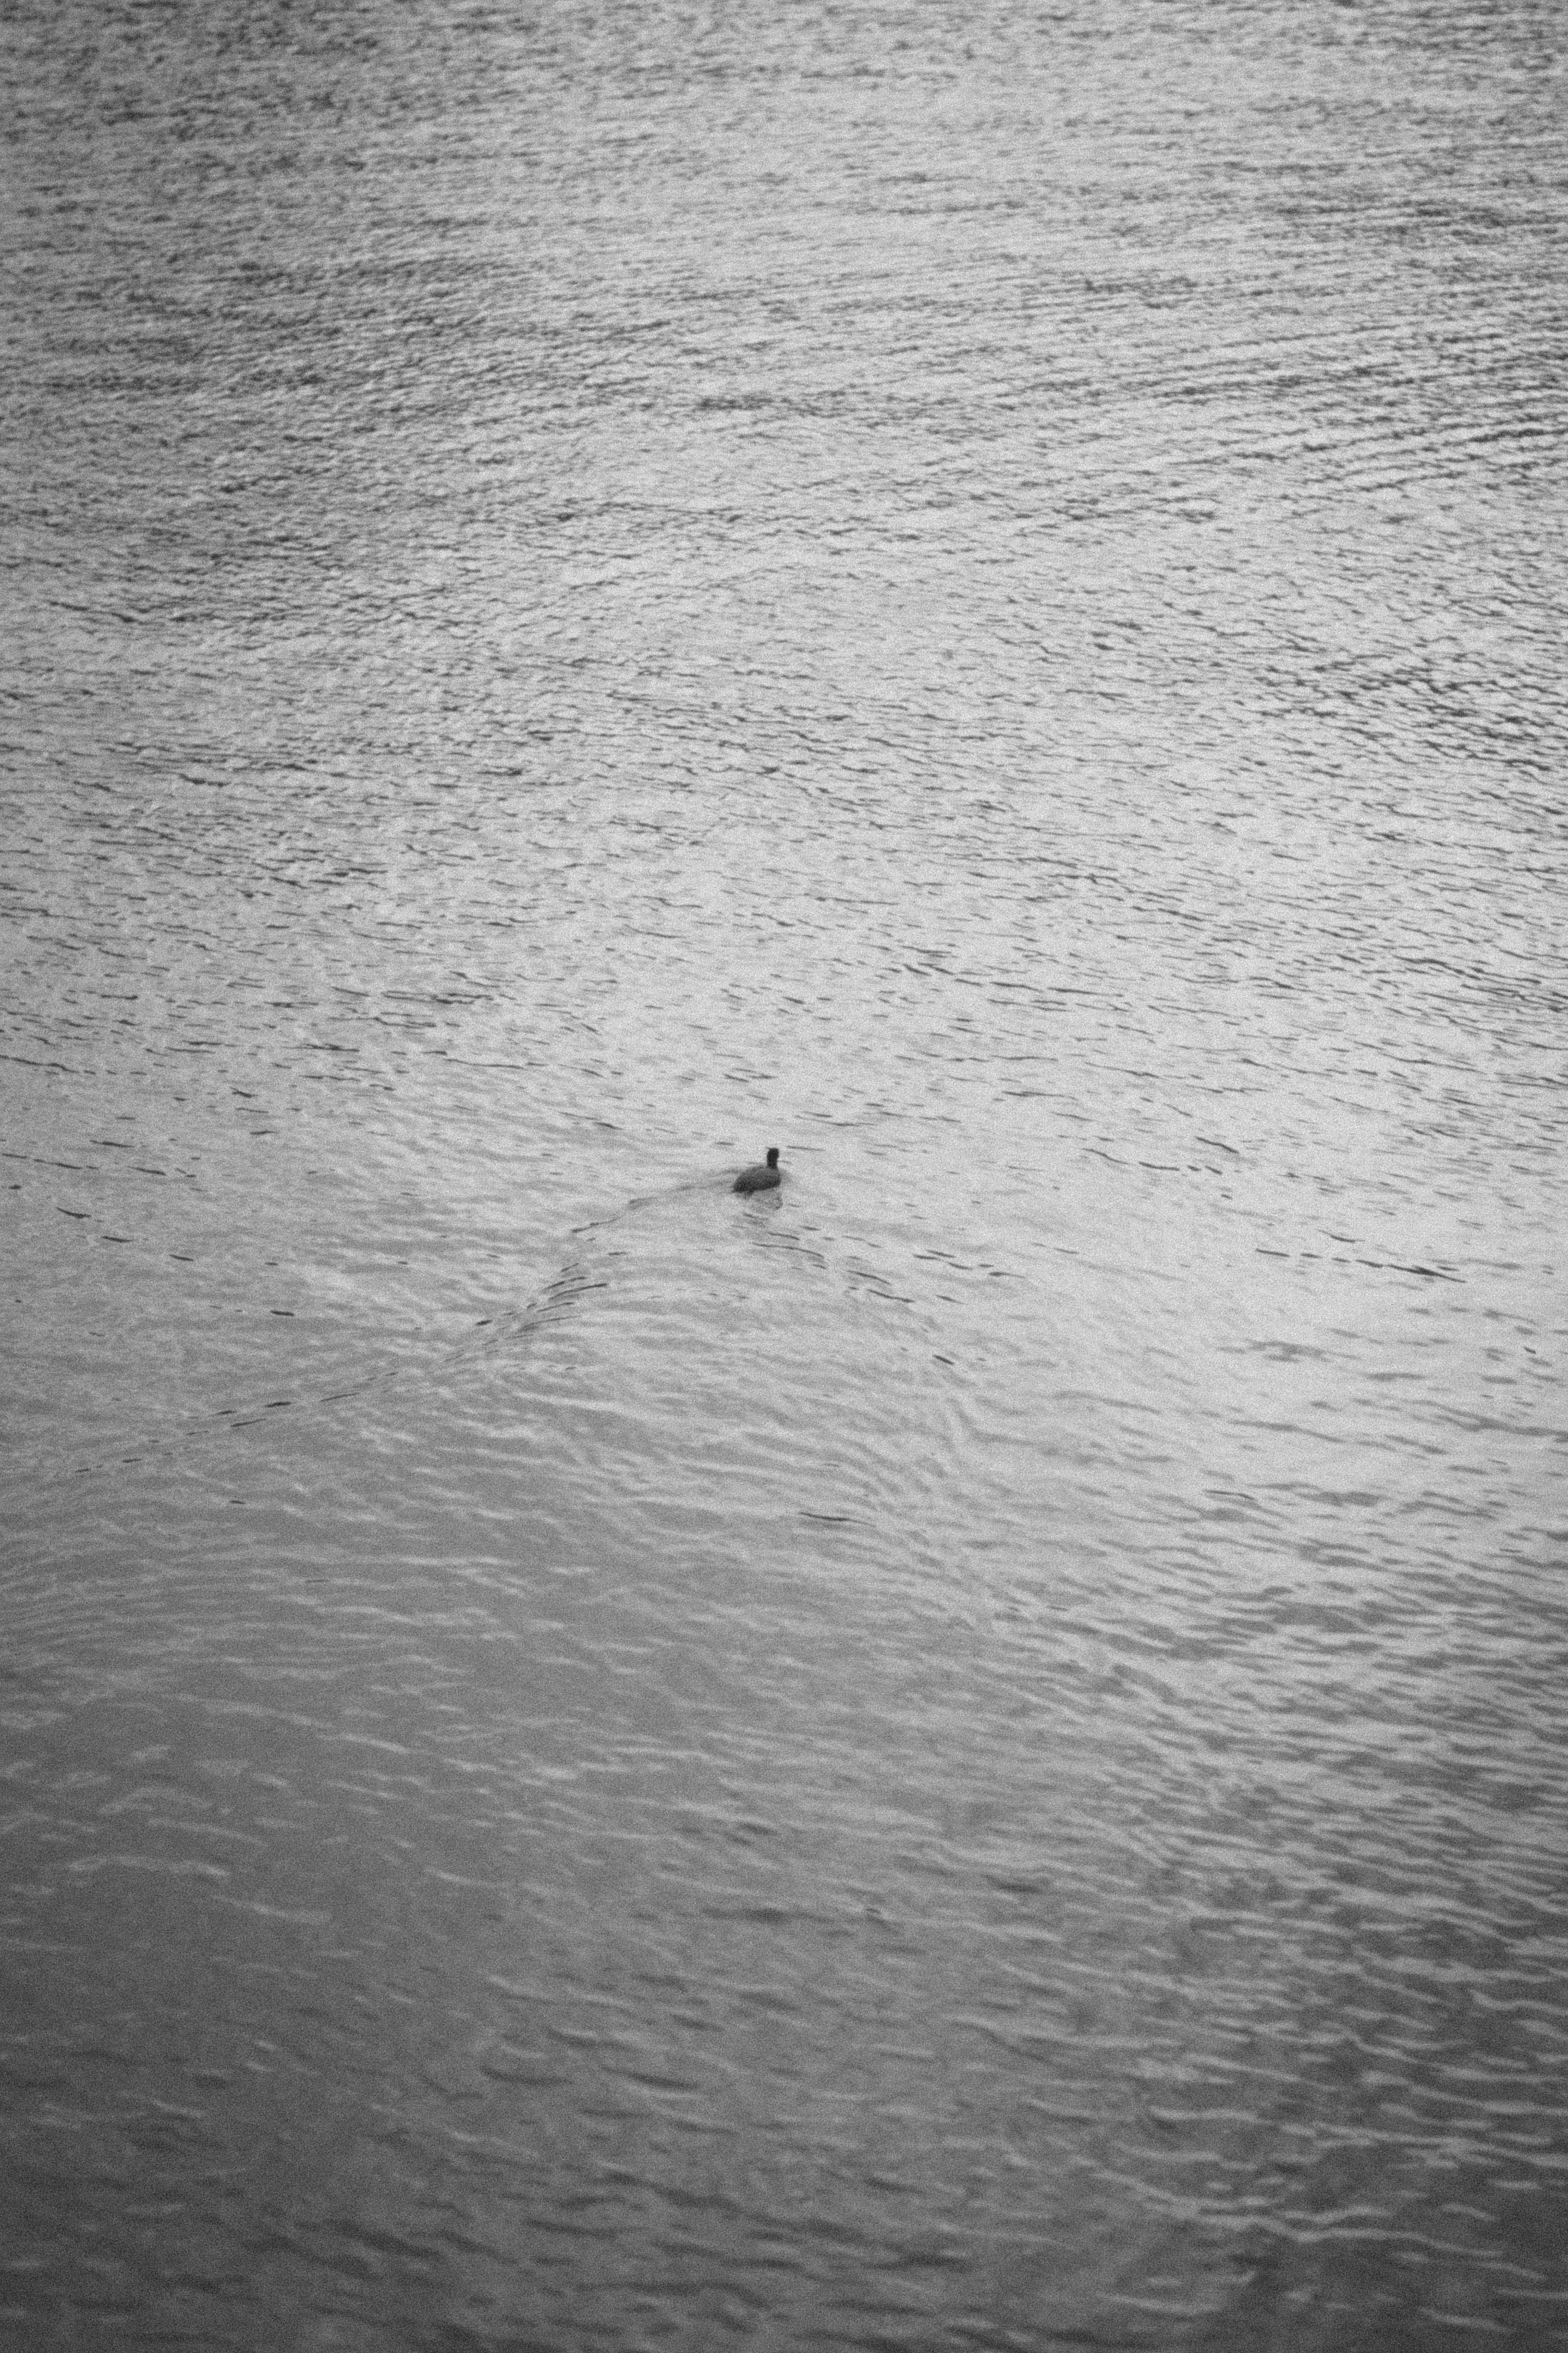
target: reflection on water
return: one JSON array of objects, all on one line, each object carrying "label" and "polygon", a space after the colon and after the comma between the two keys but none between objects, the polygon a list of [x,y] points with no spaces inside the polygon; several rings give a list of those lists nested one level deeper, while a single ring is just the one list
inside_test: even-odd
[{"label": "reflection on water", "polygon": [[[5,1219],[4,2313],[20,2342],[225,2346],[1545,2348],[1564,2327],[1563,1352],[1561,454],[1563,111],[1546,8],[978,11],[321,9],[231,20],[160,9],[22,8],[8,26],[5,911],[0,1197]],[[730,1177],[777,1141],[782,1191],[737,1200]]]}]

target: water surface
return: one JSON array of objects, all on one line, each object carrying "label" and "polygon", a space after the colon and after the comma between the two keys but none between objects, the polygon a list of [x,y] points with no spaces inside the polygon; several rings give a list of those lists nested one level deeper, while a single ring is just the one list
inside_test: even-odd
[{"label": "water surface", "polygon": [[[1563,76],[1555,10],[1329,6],[375,8],[18,7],[6,19],[3,1145],[5,1155],[4,2314],[20,2343],[221,2347],[1545,2348],[1565,2326],[1563,1107]],[[728,1177],[777,1142],[782,1192],[738,1201]]]}]

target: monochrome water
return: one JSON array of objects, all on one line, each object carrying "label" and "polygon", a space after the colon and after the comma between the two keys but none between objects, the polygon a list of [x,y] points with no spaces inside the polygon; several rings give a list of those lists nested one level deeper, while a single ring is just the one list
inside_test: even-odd
[{"label": "monochrome water", "polygon": [[[0,1182],[4,1267],[0,2340],[30,2348],[1546,2348],[1568,2327],[1564,1012],[1563,381],[1568,110],[1561,13],[1543,0],[1153,0],[264,5],[20,0],[2,22],[5,529]],[[731,1189],[776,1145],[778,1188]]]}]

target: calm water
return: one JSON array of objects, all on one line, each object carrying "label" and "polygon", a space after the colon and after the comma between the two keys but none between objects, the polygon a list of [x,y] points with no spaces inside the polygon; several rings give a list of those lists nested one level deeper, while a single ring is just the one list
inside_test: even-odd
[{"label": "calm water", "polygon": [[[1114,2348],[1258,2353],[1549,2347],[1568,2331],[1568,1605],[1563,617],[1568,78],[1555,4],[813,6],[24,5],[0,21],[4,62],[4,1479],[0,2336],[27,2348]],[[784,1189],[737,1201],[728,1176],[774,1142]]]}]

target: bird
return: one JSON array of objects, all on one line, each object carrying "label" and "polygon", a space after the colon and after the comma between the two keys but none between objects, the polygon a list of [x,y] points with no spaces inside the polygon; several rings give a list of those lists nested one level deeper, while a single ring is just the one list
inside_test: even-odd
[{"label": "bird", "polygon": [[765,1164],[756,1164],[742,1170],[734,1181],[732,1190],[738,1193],[751,1193],[779,1186],[782,1180],[782,1173],[778,1167],[779,1151],[776,1146],[768,1149]]}]

